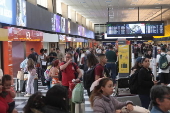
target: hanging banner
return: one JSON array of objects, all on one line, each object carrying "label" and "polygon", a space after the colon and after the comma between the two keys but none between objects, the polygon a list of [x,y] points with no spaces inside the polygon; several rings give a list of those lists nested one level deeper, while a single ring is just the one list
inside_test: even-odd
[{"label": "hanging banner", "polygon": [[129,58],[130,50],[129,45],[119,45],[118,48],[119,53],[118,51],[119,59],[119,73],[129,73],[129,64],[130,56]]}]

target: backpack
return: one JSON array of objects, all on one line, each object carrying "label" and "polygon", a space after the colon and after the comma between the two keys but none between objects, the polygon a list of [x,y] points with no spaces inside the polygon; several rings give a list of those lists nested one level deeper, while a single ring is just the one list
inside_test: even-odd
[{"label": "backpack", "polygon": [[84,99],[84,91],[83,84],[82,83],[78,83],[74,88],[72,92],[72,102],[75,103],[83,103]]},{"label": "backpack", "polygon": [[83,79],[83,84],[85,89],[89,89],[94,81],[95,81],[95,67],[97,66],[94,66],[94,67],[84,72]]},{"label": "backpack", "polygon": [[159,68],[163,70],[165,70],[169,67],[169,63],[167,57],[166,56],[167,54],[164,55],[160,54],[159,63]]},{"label": "backpack", "polygon": [[129,85],[130,93],[133,94],[138,94],[138,76],[139,70],[136,70],[135,73],[132,74],[129,79]]}]

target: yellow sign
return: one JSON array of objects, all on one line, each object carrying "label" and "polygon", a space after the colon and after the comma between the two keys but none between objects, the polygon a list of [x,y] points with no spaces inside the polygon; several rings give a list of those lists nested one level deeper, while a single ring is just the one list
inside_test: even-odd
[{"label": "yellow sign", "polygon": [[0,28],[0,41],[8,41],[8,31],[9,30],[5,29]]},{"label": "yellow sign", "polygon": [[129,54],[130,54],[129,45],[119,45],[118,48],[119,62],[119,73],[129,73],[129,59],[130,61]]}]

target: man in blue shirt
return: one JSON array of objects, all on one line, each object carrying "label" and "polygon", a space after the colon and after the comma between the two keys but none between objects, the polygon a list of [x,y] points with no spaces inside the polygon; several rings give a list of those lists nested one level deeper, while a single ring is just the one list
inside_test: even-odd
[{"label": "man in blue shirt", "polygon": [[152,87],[150,95],[151,97],[151,101],[153,105],[151,112],[152,113],[169,113],[168,110],[170,110],[170,87],[163,85],[156,85]]}]

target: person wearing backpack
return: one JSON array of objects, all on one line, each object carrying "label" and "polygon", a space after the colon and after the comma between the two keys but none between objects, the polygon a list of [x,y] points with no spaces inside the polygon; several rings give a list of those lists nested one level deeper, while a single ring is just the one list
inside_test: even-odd
[{"label": "person wearing backpack", "polygon": [[90,92],[91,94],[90,89],[91,85],[95,80],[94,71],[95,73],[95,67],[98,62],[97,58],[96,57],[93,53],[88,53],[87,56],[87,64],[88,70],[84,72],[83,79],[84,88],[86,89],[89,97],[90,97]]},{"label": "person wearing backpack", "polygon": [[157,60],[157,65],[159,68],[159,72],[158,72],[160,75],[160,82],[162,85],[166,85],[170,83],[170,82],[169,78],[170,80],[169,73],[169,68],[170,60],[170,56],[165,53],[166,52],[166,48],[163,46],[161,49],[161,53],[157,55],[156,62]]},{"label": "person wearing backpack", "polygon": [[129,79],[129,85],[130,93],[133,94],[138,94],[137,89],[138,91],[138,75],[139,71],[141,68],[142,67],[141,62],[142,58],[140,57],[139,56],[136,60],[135,64],[131,69],[131,71]]},{"label": "person wearing backpack", "polygon": [[150,102],[150,91],[153,85],[156,85],[158,83],[155,79],[154,81],[154,77],[152,72],[150,68],[149,67],[150,63],[148,58],[142,58],[141,62],[142,66],[142,67],[139,72],[138,77],[138,91],[139,97],[141,101],[142,107],[146,108],[147,109],[148,109]]}]

